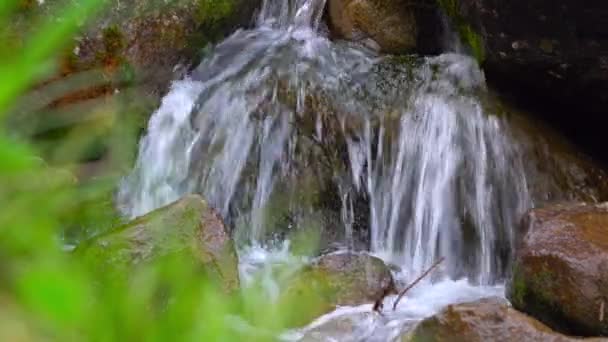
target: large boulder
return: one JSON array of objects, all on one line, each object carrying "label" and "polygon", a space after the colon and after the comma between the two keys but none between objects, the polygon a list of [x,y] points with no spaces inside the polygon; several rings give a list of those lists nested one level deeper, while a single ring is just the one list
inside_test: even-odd
[{"label": "large boulder", "polygon": [[95,66],[109,69],[124,65],[128,66],[139,82],[145,84],[150,91],[163,92],[170,81],[181,75],[197,58],[202,48],[207,44],[217,41],[238,27],[249,23],[259,2],[248,0],[181,0],[162,3],[137,0],[113,1],[100,18],[94,21],[78,40],[70,66],[79,69]]},{"label": "large boulder", "polygon": [[[512,308],[504,300],[497,298],[489,298],[470,303],[451,305],[438,314],[422,321],[411,333],[405,334],[401,341],[414,341],[418,342],[445,341],[479,342],[486,341],[552,341],[556,342],[577,341],[578,339],[559,334],[538,321]],[[590,339],[586,341],[595,340],[599,341],[603,339]]]},{"label": "large boulder", "polygon": [[238,260],[234,244],[227,232],[219,215],[198,195],[190,195],[170,205],[152,212],[103,235],[97,237],[79,247],[75,252],[96,266],[102,272],[116,270],[122,271],[166,257],[183,253],[191,260],[201,265],[205,273],[226,291],[231,291],[239,287]]},{"label": "large boulder", "polygon": [[365,43],[369,46],[390,53],[407,53],[412,52],[435,53],[440,49],[441,28],[438,9],[434,0],[392,0],[388,1],[366,0],[329,0],[328,6],[329,20],[332,32],[338,37]]},{"label": "large boulder", "polygon": [[314,319],[335,309],[339,306],[354,306],[374,302],[388,294],[396,292],[393,278],[389,268],[382,260],[367,254],[347,252],[349,253],[336,253],[323,256],[301,270],[289,281],[279,301],[282,307],[294,305],[297,309],[287,313],[285,323],[289,326],[298,326],[307,324]]},{"label": "large boulder", "polygon": [[512,279],[508,286],[508,296],[516,308],[532,315],[555,329],[570,333],[587,336],[596,335],[608,336],[608,224],[608,204],[564,204],[531,210],[524,219],[523,227],[528,231],[520,245],[515,261]]},{"label": "large boulder", "polygon": [[603,157],[608,157],[603,145],[604,131],[608,118],[605,114],[608,107],[608,2],[603,1],[551,0],[516,0],[506,1],[484,0],[439,0],[463,40],[482,61],[489,82],[525,105],[546,116],[547,120],[560,127],[575,139]]},{"label": "large boulder", "polygon": [[[166,90],[169,81],[182,74],[197,58],[207,44],[216,42],[239,27],[247,26],[253,22],[253,15],[262,1],[256,0],[182,0],[160,1],[132,0],[112,0],[104,2],[102,9],[83,26],[73,44],[66,49],[60,76],[92,69],[103,69],[109,74],[124,68],[140,84],[145,84],[148,90],[158,92]],[[24,34],[34,19],[41,16],[55,21],[60,14],[57,10],[58,0],[45,1],[24,1],[21,10],[6,30],[9,38],[17,44],[26,38]]]}]

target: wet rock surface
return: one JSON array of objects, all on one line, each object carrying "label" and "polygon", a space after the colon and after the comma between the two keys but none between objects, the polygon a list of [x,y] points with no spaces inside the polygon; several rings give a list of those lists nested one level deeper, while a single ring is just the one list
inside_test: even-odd
[{"label": "wet rock surface", "polygon": [[[537,320],[510,307],[505,300],[498,298],[489,298],[470,303],[451,305],[435,316],[426,319],[417,326],[413,332],[402,337],[401,341],[465,341],[469,342],[496,341],[580,341],[580,339],[569,337],[555,332]],[[588,339],[585,341],[601,341],[606,339]]]},{"label": "wet rock surface", "polygon": [[604,204],[560,204],[532,210],[524,217],[523,228],[527,232],[517,253],[511,282],[508,287],[508,297],[516,308],[532,315],[555,329],[569,333],[588,336],[599,335],[608,336],[608,321],[606,317],[608,290],[608,206]]},{"label": "wet rock surface", "polygon": [[299,341],[302,342],[314,342],[338,340],[348,340],[353,336],[364,338],[364,336],[369,336],[369,326],[376,318],[376,312],[362,312],[344,317],[340,317],[336,318],[307,330]]},{"label": "wet rock surface", "polygon": [[372,303],[385,295],[396,292],[394,280],[388,267],[381,259],[365,254],[347,252],[331,254],[323,256],[301,270],[290,280],[281,299],[281,303],[298,303],[300,311],[291,313],[287,321],[290,326],[298,326],[306,324],[318,317],[333,310],[339,306],[354,306],[368,303]]},{"label": "wet rock surface", "polygon": [[152,212],[103,235],[94,238],[76,249],[76,253],[97,265],[101,271],[118,269],[119,271],[157,260],[164,257],[184,253],[191,260],[201,265],[203,270],[227,292],[239,288],[238,260],[234,244],[227,232],[220,217],[200,196],[192,195],[170,205]]},{"label": "wet rock surface", "polygon": [[603,146],[604,128],[607,122],[606,111],[608,104],[608,3],[601,1],[591,1],[561,0],[557,1],[535,0],[494,1],[490,0],[441,0],[442,4],[465,42],[479,38],[478,48],[483,51],[483,62],[489,82],[507,94],[545,116],[546,120],[559,127],[589,149],[605,159],[608,155],[598,146]]},{"label": "wet rock surface", "polygon": [[442,34],[442,29],[439,18],[439,12],[434,1],[422,0],[409,0],[405,1],[399,0],[382,1],[372,0],[329,0],[328,5],[329,21],[333,33],[338,37],[360,42],[374,49],[389,53],[406,53],[410,52],[437,53],[440,48],[440,38]]}]

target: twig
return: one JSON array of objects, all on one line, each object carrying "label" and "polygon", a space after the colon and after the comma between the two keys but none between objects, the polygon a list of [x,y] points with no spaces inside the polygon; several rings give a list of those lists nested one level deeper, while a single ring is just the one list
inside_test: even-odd
[{"label": "twig", "polygon": [[393,311],[395,311],[397,307],[398,304],[405,294],[418,283],[430,274],[432,270],[433,270],[441,264],[445,259],[445,257],[442,257],[436,262],[427,270],[419,277],[408,286],[400,293],[393,306]]},{"label": "twig", "polygon": [[375,302],[372,310],[382,315],[382,310],[384,306],[383,303],[384,299],[391,294],[397,293],[396,292],[393,287],[389,288],[386,288],[382,294]]}]

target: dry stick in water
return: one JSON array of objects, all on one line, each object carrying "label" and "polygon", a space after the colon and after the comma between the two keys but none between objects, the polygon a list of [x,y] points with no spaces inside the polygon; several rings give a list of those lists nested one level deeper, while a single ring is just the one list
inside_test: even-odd
[{"label": "dry stick in water", "polygon": [[393,311],[395,311],[398,304],[405,294],[418,283],[426,277],[437,267],[445,260],[445,257],[443,257],[436,262],[418,278],[408,286],[400,293],[393,306]]}]

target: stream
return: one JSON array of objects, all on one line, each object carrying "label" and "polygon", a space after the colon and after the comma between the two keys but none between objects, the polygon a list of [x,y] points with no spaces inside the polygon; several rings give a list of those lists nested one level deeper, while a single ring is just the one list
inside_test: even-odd
[{"label": "stream", "polygon": [[[519,123],[522,118],[501,114],[491,102],[482,71],[472,57],[451,52],[432,57],[410,56],[382,56],[351,43],[329,40],[322,19],[325,0],[265,0],[257,15],[255,29],[238,31],[207,52],[200,65],[185,79],[175,81],[152,118],[140,145],[139,156],[133,172],[123,181],[118,197],[120,209],[126,217],[137,217],[192,193],[200,193],[222,214],[238,244],[243,287],[261,279],[271,298],[280,288],[272,270],[279,265],[299,265],[310,259],[292,251],[293,235],[309,229],[321,235],[322,251],[365,250],[391,264],[398,284],[408,284],[441,257],[446,259],[439,269],[409,292],[394,311],[387,309],[383,315],[372,313],[372,303],[358,307],[342,307],[307,326],[281,335],[282,340],[365,341],[388,341],[397,339],[418,322],[448,305],[493,296],[504,296],[504,285],[518,236],[518,220],[526,210],[543,201],[556,198],[593,198],[598,195],[581,185],[587,180],[584,168],[573,170],[554,160],[546,167],[551,154],[540,139]],[[395,297],[388,297],[384,307],[391,308]]]}]

